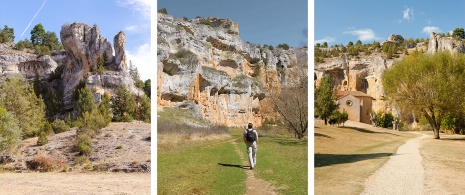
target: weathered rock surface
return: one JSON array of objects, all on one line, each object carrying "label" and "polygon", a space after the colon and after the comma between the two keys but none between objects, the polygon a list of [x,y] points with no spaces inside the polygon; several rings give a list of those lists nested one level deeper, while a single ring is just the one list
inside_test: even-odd
[{"label": "weathered rock surface", "polygon": [[1,75],[7,75],[12,74],[19,73],[23,74],[27,78],[33,78],[37,75],[40,77],[46,77],[57,68],[57,64],[49,55],[40,56],[12,49],[15,46],[11,43],[5,43],[0,45],[0,59]]},{"label": "weathered rock surface", "polygon": [[[46,55],[41,56],[22,51],[15,50],[13,43],[0,44],[0,76],[6,76],[19,73],[29,79],[33,79],[37,74],[40,78],[45,79],[60,65],[64,66],[61,78],[59,83],[53,82],[53,86],[60,86],[64,92],[64,98],[65,108],[68,110],[72,109],[72,96],[75,86],[83,79],[92,90],[97,101],[106,91],[111,97],[115,92],[116,88],[122,85],[126,86],[135,94],[144,94],[144,92],[134,86],[134,82],[130,76],[128,71],[126,54],[124,46],[127,41],[123,32],[119,32],[114,38],[114,46],[116,58],[113,54],[113,49],[109,41],[100,34],[99,28],[95,25],[91,27],[85,24],[79,23],[63,24],[60,35],[64,50],[56,51],[52,51],[50,56]],[[100,75],[95,72],[90,71],[96,67],[98,57],[103,55],[104,53],[107,57],[105,62],[107,70]]]},{"label": "weathered rock surface", "polygon": [[456,39],[452,37],[443,37],[439,34],[437,34],[433,32],[431,32],[429,41],[428,46],[428,52],[429,54],[433,54],[437,52],[438,51],[443,51],[456,52],[465,53],[465,47],[462,41]]},{"label": "weathered rock surface", "polygon": [[360,91],[366,93],[374,98],[372,106],[373,110],[386,110],[386,103],[384,99],[385,93],[382,84],[382,75],[386,69],[392,66],[398,59],[384,59],[378,52],[369,56],[365,56],[358,58],[351,58],[347,56],[336,58],[326,59],[327,62],[320,64],[315,64],[315,83],[318,87],[321,78],[328,73],[331,77],[333,84],[338,91]]},{"label": "weathered rock surface", "polygon": [[[79,23],[68,24],[63,25],[60,34],[65,53],[67,58],[63,75],[64,99],[65,106],[68,110],[72,107],[71,98],[75,87],[82,78],[93,91],[97,101],[106,90],[111,96],[119,85],[126,85],[133,93],[143,94],[142,91],[134,87],[134,82],[128,73],[126,62],[126,57],[124,47],[126,40],[124,33],[120,32],[114,37],[116,58],[113,54],[113,51],[110,42],[100,34],[99,28],[95,25],[91,27],[85,24]],[[106,69],[110,70],[101,75],[91,72],[92,67],[96,67],[98,57],[104,55],[104,52],[107,57],[106,64]]]},{"label": "weathered rock surface", "polygon": [[266,106],[263,101],[271,91],[279,92],[281,87],[289,86],[299,81],[302,75],[307,72],[307,48],[285,50],[280,48],[272,50],[243,42],[239,35],[238,24],[230,20],[211,17],[188,20],[178,19],[168,15],[158,13],[157,57],[158,73],[157,78],[158,84],[157,89],[158,106],[174,106],[183,102],[194,102],[199,105],[201,116],[214,123],[229,126],[243,126],[250,121],[259,126],[267,113],[263,112]]}]

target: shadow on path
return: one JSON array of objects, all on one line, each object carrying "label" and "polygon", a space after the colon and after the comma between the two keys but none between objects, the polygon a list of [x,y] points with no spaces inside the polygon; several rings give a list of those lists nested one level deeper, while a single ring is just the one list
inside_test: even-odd
[{"label": "shadow on path", "polygon": [[339,164],[351,163],[365,160],[378,158],[383,157],[385,157],[393,155],[393,153],[374,153],[372,154],[315,154],[315,162],[314,167],[321,167]]},{"label": "shadow on path", "polygon": [[389,134],[397,136],[401,136],[399,135],[387,132],[378,132],[374,131],[361,128],[355,127],[349,127],[345,126],[347,127],[339,127],[342,128],[351,129],[364,133],[382,134]]},{"label": "shadow on path", "polygon": [[233,164],[218,163],[218,165],[224,166],[227,167],[232,167],[244,169],[250,169],[250,166],[237,165]]}]

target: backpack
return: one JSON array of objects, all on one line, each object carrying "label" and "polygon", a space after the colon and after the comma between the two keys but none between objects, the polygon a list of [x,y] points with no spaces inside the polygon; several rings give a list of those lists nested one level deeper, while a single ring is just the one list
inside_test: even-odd
[{"label": "backpack", "polygon": [[256,141],[256,135],[254,131],[255,130],[247,130],[246,136],[246,140],[250,142]]}]

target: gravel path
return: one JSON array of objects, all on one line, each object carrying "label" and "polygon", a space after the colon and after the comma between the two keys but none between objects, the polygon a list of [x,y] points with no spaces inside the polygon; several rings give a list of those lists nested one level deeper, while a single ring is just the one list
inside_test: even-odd
[{"label": "gravel path", "polygon": [[419,148],[421,140],[427,137],[427,135],[422,134],[422,136],[409,140],[403,145],[399,147],[396,154],[390,157],[389,161],[386,163],[372,175],[368,179],[365,184],[365,189],[361,194],[391,194],[389,195],[398,194],[424,194],[425,171],[422,162],[422,157]]}]

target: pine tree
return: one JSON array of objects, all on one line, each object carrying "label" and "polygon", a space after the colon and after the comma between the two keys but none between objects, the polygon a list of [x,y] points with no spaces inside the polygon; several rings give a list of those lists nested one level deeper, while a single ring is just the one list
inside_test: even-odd
[{"label": "pine tree", "polygon": [[5,150],[14,151],[17,145],[21,139],[21,131],[18,125],[18,121],[15,119],[13,114],[9,112],[4,108],[0,106],[0,150]]},{"label": "pine tree", "polygon": [[117,90],[112,102],[112,108],[114,117],[113,120],[119,122],[129,122],[133,120],[133,118],[136,106],[136,102],[134,97],[126,87],[122,86],[119,86]]}]

